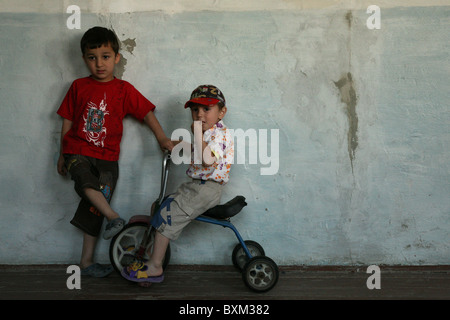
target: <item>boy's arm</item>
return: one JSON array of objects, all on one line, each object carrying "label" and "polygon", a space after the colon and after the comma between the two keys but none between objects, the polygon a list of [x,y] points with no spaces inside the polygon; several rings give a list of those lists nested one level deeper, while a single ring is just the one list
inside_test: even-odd
[{"label": "boy's arm", "polygon": [[67,169],[65,166],[63,154],[63,146],[62,148],[63,139],[66,133],[71,129],[72,125],[72,121],[69,120],[64,118],[63,121],[61,133],[60,151],[60,155],[57,164],[57,170],[60,175],[65,176],[67,173]]},{"label": "boy's arm", "polygon": [[208,167],[216,163],[216,158],[214,154],[211,149],[205,141],[202,141],[202,162],[203,166]]},{"label": "boy's arm", "polygon": [[201,121],[194,121],[191,126],[191,129],[194,134],[194,148],[198,148],[198,150],[201,150],[201,156],[200,154],[202,162],[202,166],[208,167],[214,164],[216,160],[216,158],[214,154],[210,148],[207,142],[205,142],[203,138],[202,127]]},{"label": "boy's arm", "polygon": [[153,112],[154,111],[151,111],[144,117],[144,121],[154,134],[162,150],[167,150],[171,151],[173,148],[175,144],[166,136],[159,122]]}]

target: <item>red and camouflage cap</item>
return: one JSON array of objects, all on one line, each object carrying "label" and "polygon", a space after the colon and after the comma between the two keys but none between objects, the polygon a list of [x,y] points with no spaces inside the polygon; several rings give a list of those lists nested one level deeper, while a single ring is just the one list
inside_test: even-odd
[{"label": "red and camouflage cap", "polygon": [[209,106],[214,105],[221,102],[225,105],[225,99],[223,94],[216,86],[210,85],[199,85],[192,93],[190,99],[185,105],[185,108],[188,108],[190,103],[195,103],[204,105]]}]

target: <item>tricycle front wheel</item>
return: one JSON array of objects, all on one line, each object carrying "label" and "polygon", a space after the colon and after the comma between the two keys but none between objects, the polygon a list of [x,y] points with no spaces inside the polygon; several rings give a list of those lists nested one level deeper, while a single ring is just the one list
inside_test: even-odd
[{"label": "tricycle front wheel", "polygon": [[[137,222],[126,225],[123,230],[116,235],[111,241],[109,251],[110,261],[116,271],[120,274],[122,269],[126,266],[130,264],[136,259],[148,260],[147,250],[152,249],[154,242],[154,234],[157,230],[152,229],[151,237],[147,247],[142,257],[137,256],[141,242],[145,234],[149,227],[146,223]],[[167,248],[165,257],[163,263],[163,269],[167,268],[170,258],[170,244]]]}]

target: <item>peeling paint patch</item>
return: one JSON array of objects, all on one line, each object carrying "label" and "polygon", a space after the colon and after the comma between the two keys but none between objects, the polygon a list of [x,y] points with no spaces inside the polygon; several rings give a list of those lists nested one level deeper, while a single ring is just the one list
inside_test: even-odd
[{"label": "peeling paint patch", "polygon": [[356,93],[354,87],[351,73],[349,72],[336,82],[334,82],[336,86],[339,90],[341,95],[341,101],[346,104],[346,111],[348,119],[349,124],[348,137],[348,151],[352,169],[353,173],[353,162],[355,158],[355,154],[358,143],[358,138],[357,134],[358,130],[358,119],[356,111],[357,100]]},{"label": "peeling paint patch", "polygon": [[[127,59],[125,58],[123,54],[121,54],[121,57],[119,62],[116,66],[115,71],[115,76],[121,80],[125,71],[125,67],[127,63]],[[121,42],[121,48],[124,48],[123,49],[131,54],[133,54],[134,49],[136,46],[136,38],[132,39],[129,38]]]},{"label": "peeling paint patch", "polygon": [[132,39],[129,38],[123,41],[122,40],[122,44],[125,50],[132,54],[133,54],[134,49],[136,46],[136,38]]},{"label": "peeling paint patch", "polygon": [[127,59],[122,55],[121,55],[119,63],[117,64],[115,68],[114,73],[117,78],[122,79],[123,75],[125,71],[125,67],[127,63]]}]

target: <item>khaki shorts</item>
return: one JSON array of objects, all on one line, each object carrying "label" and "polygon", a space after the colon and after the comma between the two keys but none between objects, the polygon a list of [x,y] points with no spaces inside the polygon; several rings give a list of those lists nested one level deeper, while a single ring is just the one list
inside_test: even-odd
[{"label": "khaki shorts", "polygon": [[176,240],[179,236],[184,228],[194,219],[209,209],[219,204],[223,186],[216,182],[212,181],[192,180],[194,181],[182,184],[174,194],[169,195],[155,214],[152,219],[151,224],[163,235],[172,240]]}]

